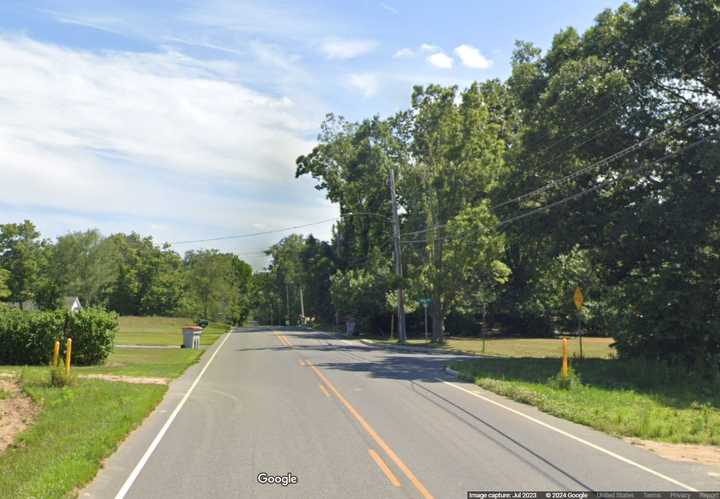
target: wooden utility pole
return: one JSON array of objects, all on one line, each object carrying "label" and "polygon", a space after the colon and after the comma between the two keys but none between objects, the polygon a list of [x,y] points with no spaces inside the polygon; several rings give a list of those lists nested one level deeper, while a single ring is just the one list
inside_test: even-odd
[{"label": "wooden utility pole", "polygon": [[407,340],[406,331],[404,304],[404,290],[402,286],[402,279],[403,275],[401,254],[400,227],[395,187],[394,171],[390,169],[389,184],[391,194],[393,233],[394,246],[395,266],[396,274],[399,280],[398,289],[398,307],[397,311],[398,319],[398,342],[403,343]]},{"label": "wooden utility pole", "polygon": [[303,294],[303,290],[301,286],[299,289],[300,302],[301,312],[301,320],[303,321],[303,325],[304,325],[305,315],[304,303]]},{"label": "wooden utility pole", "polygon": [[290,314],[289,293],[289,285],[286,280],[286,304],[287,314],[286,325],[290,326]]}]

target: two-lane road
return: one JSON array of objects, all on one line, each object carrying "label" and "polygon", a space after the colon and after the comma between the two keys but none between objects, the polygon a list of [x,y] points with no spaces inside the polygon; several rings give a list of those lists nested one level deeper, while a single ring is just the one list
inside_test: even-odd
[{"label": "two-lane road", "polygon": [[[130,498],[248,498],[281,497],[304,498],[466,498],[468,490],[718,490],[720,482],[703,466],[670,462],[611,437],[549,416],[484,391],[470,384],[456,382],[443,373],[448,356],[383,350],[317,333],[258,329],[238,329],[223,340],[201,371],[192,373],[195,382],[186,386],[181,409],[157,414],[150,453],[142,436],[132,436],[125,446],[137,448],[121,454],[82,495],[88,497],[114,497],[124,484]],[[276,476],[292,474],[298,482],[287,486],[257,482],[260,473]]]}]

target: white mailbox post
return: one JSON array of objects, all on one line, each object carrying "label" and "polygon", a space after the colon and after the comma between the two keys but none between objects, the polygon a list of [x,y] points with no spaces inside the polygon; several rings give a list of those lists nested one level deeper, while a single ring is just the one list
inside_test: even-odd
[{"label": "white mailbox post", "polygon": [[199,349],[200,345],[200,335],[202,334],[203,328],[198,326],[185,326],[182,328],[183,338],[183,348]]}]

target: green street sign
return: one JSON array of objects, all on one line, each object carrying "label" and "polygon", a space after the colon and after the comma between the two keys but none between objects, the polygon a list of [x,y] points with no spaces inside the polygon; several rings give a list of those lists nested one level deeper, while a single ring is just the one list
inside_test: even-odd
[{"label": "green street sign", "polygon": [[418,300],[420,304],[424,305],[422,306],[427,306],[431,304],[432,303],[432,299],[428,298],[422,298]]}]

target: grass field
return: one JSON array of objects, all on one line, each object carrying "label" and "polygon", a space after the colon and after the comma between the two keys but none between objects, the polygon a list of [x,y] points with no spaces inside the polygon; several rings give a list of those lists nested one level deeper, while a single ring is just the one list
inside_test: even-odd
[{"label": "grass field", "polygon": [[720,386],[707,380],[690,377],[684,373],[651,363],[610,359],[588,359],[574,362],[573,366],[580,377],[582,385],[569,391],[553,387],[547,380],[560,370],[560,361],[556,359],[526,358],[484,358],[475,360],[450,362],[451,367],[459,371],[463,377],[491,391],[534,406],[548,413],[616,435],[677,443],[690,443],[720,445]]},{"label": "grass field", "polygon": [[[116,345],[155,345],[159,346],[178,345],[182,344],[182,337],[181,330],[184,325],[192,325],[194,321],[184,318],[123,316],[119,320],[119,326],[115,341]],[[220,323],[211,323],[205,330],[201,336],[201,345],[207,346],[212,345],[217,338],[227,331],[228,326]]]},{"label": "grass field", "polygon": [[[562,343],[560,339],[548,338],[491,338],[486,340],[485,352],[482,351],[482,338],[449,337],[444,345],[438,348],[450,351],[504,357],[512,357],[559,358],[562,354]],[[614,349],[609,345],[615,340],[611,338],[595,337],[585,337],[583,341],[583,357],[588,358],[608,358],[614,356]],[[580,356],[579,340],[575,338],[569,338],[569,356]],[[409,339],[406,345],[421,347],[429,347],[433,346],[423,339]],[[397,344],[397,340],[373,340],[374,343],[383,344]]]},{"label": "grass field", "polygon": [[13,445],[0,455],[0,496],[26,498],[32,497],[55,498],[74,496],[73,490],[93,479],[102,461],[114,451],[120,441],[146,417],[162,398],[168,387],[159,385],[139,385],[92,380],[81,380],[75,387],[53,388],[47,385],[47,369],[36,368],[24,371],[23,389],[42,407],[38,418],[31,427],[19,435]]}]

